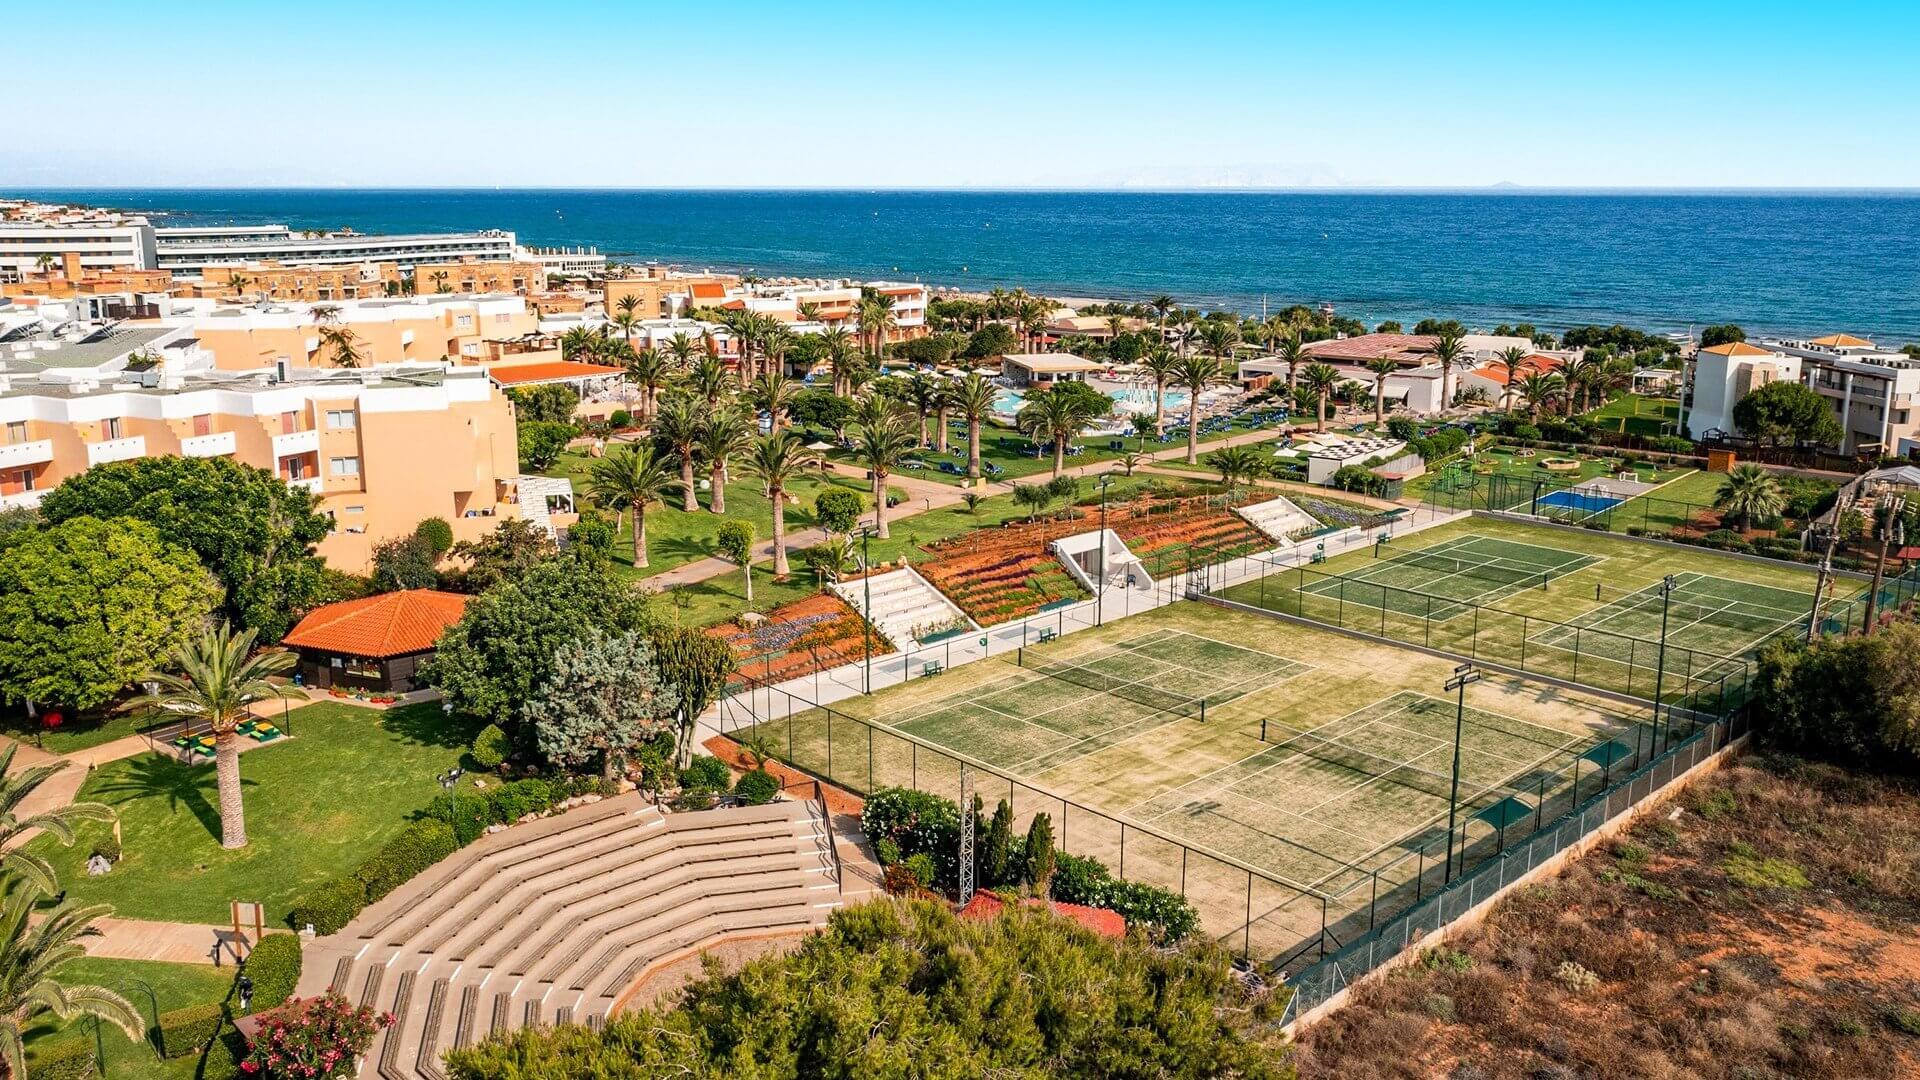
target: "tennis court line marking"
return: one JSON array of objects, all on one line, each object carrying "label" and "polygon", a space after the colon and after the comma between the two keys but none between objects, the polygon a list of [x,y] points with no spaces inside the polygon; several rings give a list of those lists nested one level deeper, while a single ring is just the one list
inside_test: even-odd
[{"label": "tennis court line marking", "polygon": [[[1631,638],[1637,636],[1601,629],[1607,623],[1621,616],[1650,611],[1658,595],[1658,583],[1645,587],[1608,605],[1619,608],[1594,623],[1570,624],[1580,629],[1598,630],[1611,636]],[[1703,614],[1675,629],[1670,629],[1667,636],[1671,639],[1724,613],[1742,606],[1761,608],[1766,606],[1736,599],[1708,595],[1707,600],[1721,603],[1719,608],[1689,597],[1680,601],[1702,610]],[[1730,662],[1762,643],[1776,636],[1799,619],[1799,614],[1795,613],[1783,617],[1770,629],[1746,641],[1734,655],[1713,655],[1715,662]],[[1681,589],[1709,580],[1768,589],[1772,587],[1686,570],[1675,577],[1682,578]],[[1558,640],[1544,640],[1556,633],[1563,640],[1568,623],[1534,639],[1547,647],[1570,653]],[[1680,646],[1698,654],[1704,650],[1690,646]],[[1770,612],[1781,609],[1765,608]]]},{"label": "tennis court line marking", "polygon": [[[1472,606],[1488,606],[1482,601],[1491,595],[1496,601],[1533,587],[1534,583],[1495,583],[1463,598],[1442,597],[1441,610],[1451,607],[1459,609],[1443,616],[1435,616],[1430,610],[1426,617],[1444,623],[1461,616]],[[1393,569],[1393,559],[1379,559],[1365,570],[1325,577],[1300,591],[1324,597],[1329,593],[1321,587],[1336,582],[1332,591],[1337,592],[1342,578],[1404,593],[1434,596],[1411,588],[1381,584],[1370,577],[1374,572]],[[1476,541],[1487,540],[1502,544],[1552,552],[1551,548],[1477,533],[1463,533],[1430,547],[1409,549],[1409,555],[1436,555],[1466,563],[1470,560],[1451,553],[1457,543],[1462,548]],[[1527,562],[1511,569],[1525,568],[1541,575],[1552,575],[1548,581],[1568,576],[1607,561],[1607,556],[1580,553],[1573,559],[1532,571],[1538,564]],[[1483,556],[1472,562],[1472,566],[1493,566],[1499,563],[1523,561],[1468,551],[1468,555]],[[1448,580],[1473,576],[1462,571],[1454,571],[1428,581],[1429,586]]]}]

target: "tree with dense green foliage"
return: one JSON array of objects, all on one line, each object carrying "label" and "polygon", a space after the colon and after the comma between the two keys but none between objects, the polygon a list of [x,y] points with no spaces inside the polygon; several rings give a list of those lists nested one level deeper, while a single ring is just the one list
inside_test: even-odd
[{"label": "tree with dense green foliage", "polygon": [[[0,1061],[7,1076],[25,1080],[29,1075],[25,1054],[25,1034],[51,1019],[65,1022],[88,1016],[111,1025],[137,1044],[145,1036],[145,1024],[139,1012],[118,991],[97,985],[78,985],[58,978],[61,967],[87,954],[81,940],[98,932],[93,923],[114,913],[111,905],[63,905],[39,918],[34,908],[43,899],[39,890],[24,882],[15,882],[0,907]],[[85,1076],[93,1075],[92,1061],[89,1056]]]},{"label": "tree with dense green foliage", "polygon": [[1021,343],[1018,336],[1012,328],[997,322],[985,326],[971,334],[962,355],[968,359],[981,360],[998,356],[1021,352]]},{"label": "tree with dense green foliage", "polygon": [[1745,330],[1736,324],[1707,325],[1701,332],[1699,343],[1700,348],[1709,348],[1746,341]]},{"label": "tree with dense green foliage", "polygon": [[865,505],[862,496],[857,492],[841,488],[829,488],[816,495],[814,502],[815,517],[821,528],[831,534],[845,535],[852,532]]},{"label": "tree with dense green foliage", "polygon": [[657,456],[653,446],[635,443],[615,449],[590,465],[586,493],[599,505],[616,514],[625,512],[629,518],[632,546],[632,565],[637,568],[648,567],[646,509],[654,502],[664,502],[676,482]]},{"label": "tree with dense green foliage", "polygon": [[785,520],[789,489],[805,473],[818,465],[818,455],[808,447],[802,438],[790,430],[777,430],[756,441],[746,463],[749,471],[762,481],[770,506],[774,576],[784,578],[790,573]]},{"label": "tree with dense green foliage", "polygon": [[693,725],[709,705],[718,698],[738,667],[738,657],[728,642],[697,627],[657,626],[649,636],[661,680],[675,689],[679,698],[680,728],[676,742],[682,762],[691,758]]},{"label": "tree with dense green foliage", "polygon": [[620,774],[625,758],[638,747],[671,728],[679,692],[660,678],[651,643],[645,634],[634,631],[610,633],[594,629],[557,649],[550,674],[527,707],[527,718],[535,733],[535,744],[546,760],[571,769],[597,763],[606,779],[613,780]]},{"label": "tree with dense green foliage", "polygon": [[1037,483],[1024,483],[1015,481],[1011,486],[1011,496],[1016,505],[1029,509],[1029,520],[1035,519],[1052,501],[1052,496],[1046,485]]},{"label": "tree with dense green foliage", "polygon": [[1060,476],[1064,469],[1066,451],[1072,440],[1080,435],[1087,425],[1111,411],[1112,400],[1076,382],[1061,382],[1049,388],[1029,391],[1016,418],[1017,427],[1037,444],[1050,446],[1052,451],[1052,476]]},{"label": "tree with dense green foliage", "polygon": [[1716,494],[1715,505],[1722,510],[1725,524],[1730,528],[1743,529],[1780,518],[1786,504],[1786,494],[1771,473],[1756,463],[1739,463],[1734,466],[1722,482]]},{"label": "tree with dense green foliage", "polygon": [[1430,317],[1418,321],[1411,333],[1420,336],[1462,336],[1466,331],[1465,326],[1457,319],[1441,319]]},{"label": "tree with dense green foliage", "polygon": [[514,738],[516,747],[532,746],[532,739],[523,722],[527,705],[554,670],[554,657],[559,648],[595,627],[610,633],[647,629],[651,621],[645,597],[602,561],[564,555],[540,562],[518,577],[501,579],[469,603],[461,619],[443,634],[435,654],[422,669],[423,678],[442,691],[453,708],[499,725]]},{"label": "tree with dense green foliage", "polygon": [[518,458],[523,468],[536,472],[543,472],[554,467],[573,439],[579,436],[581,430],[572,424],[540,421],[523,421],[518,423],[516,429]]},{"label": "tree with dense green foliage", "polygon": [[1326,421],[1326,405],[1342,377],[1337,369],[1328,364],[1316,362],[1308,365],[1301,373],[1300,386],[1303,392],[1311,396],[1316,404],[1316,430],[1324,432]]},{"label": "tree with dense green foliage", "polygon": [[382,592],[435,587],[438,583],[437,559],[428,541],[417,534],[405,534],[375,545],[372,554],[371,580],[375,589]]},{"label": "tree with dense green foliage", "polygon": [[1007,800],[1001,799],[998,803],[979,843],[980,859],[978,879],[982,887],[993,888],[1013,883],[1018,876],[1011,862],[1013,813]]},{"label": "tree with dense green foliage", "polygon": [[445,555],[450,549],[454,541],[453,531],[449,523],[444,519],[436,516],[420,520],[413,533],[426,543],[433,556],[437,559]]},{"label": "tree with dense green foliage", "polygon": [[0,542],[0,698],[60,705],[83,711],[100,707],[204,627],[221,602],[220,586],[189,551],[164,541],[159,530],[138,520],[103,521],[82,515],[48,527],[19,532]]},{"label": "tree with dense green foliage", "polygon": [[250,707],[257,703],[305,698],[303,691],[289,683],[272,681],[294,669],[298,659],[293,652],[281,649],[255,650],[255,631],[235,631],[224,623],[181,644],[172,654],[172,670],[152,670],[141,678],[153,689],[127,702],[122,708],[151,720],[205,725],[213,732],[222,846],[229,849],[247,846],[236,726],[250,715]]},{"label": "tree with dense green foliage", "polygon": [[670,452],[679,465],[682,512],[693,513],[699,509],[696,496],[695,471],[699,448],[705,435],[705,415],[699,400],[684,394],[669,394],[658,407],[652,427],[652,434],[659,447]]},{"label": "tree with dense green foliage", "polygon": [[729,466],[733,457],[747,452],[754,440],[753,428],[741,411],[728,407],[717,407],[709,412],[701,429],[700,452],[708,464],[710,489],[709,502],[711,512],[722,515],[726,513],[725,490],[730,477]]},{"label": "tree with dense green foliage", "polygon": [[716,535],[716,555],[742,568],[745,602],[750,608],[753,602],[752,589],[752,562],[755,539],[754,529],[750,522],[738,520],[729,520],[721,523]]},{"label": "tree with dense green foliage", "polygon": [[689,985],[675,1003],[621,1013],[599,1029],[529,1027],[448,1055],[449,1075],[458,1080],[519,1076],[633,1078],[667,1076],[817,1077],[826,1080],[899,1080],[922,1077],[1130,1077],[1280,1080],[1294,1075],[1277,1022],[1278,1009],[1243,988],[1223,948],[1206,942],[1162,952],[1133,941],[1109,941],[1044,910],[1011,907],[992,921],[961,920],[940,904],[923,901],[875,901],[834,913],[825,931],[804,939],[792,953],[751,961],[734,974],[711,974]]},{"label": "tree with dense green foliage", "polygon": [[1874,634],[1819,638],[1809,646],[1799,634],[1778,637],[1761,653],[1757,675],[1757,726],[1763,740],[1794,752],[1879,770],[1910,773],[1920,769],[1920,667],[1913,660],[1920,652],[1920,626],[1902,618]]},{"label": "tree with dense green foliage", "polygon": [[889,399],[879,393],[869,393],[859,404],[855,419],[859,427],[854,447],[858,462],[867,468],[871,476],[875,535],[879,539],[890,539],[887,512],[887,480],[914,447],[915,441],[906,419]]},{"label": "tree with dense green foliage", "polygon": [[840,438],[852,420],[855,408],[851,400],[825,389],[804,389],[794,395],[791,407],[791,416],[795,423],[823,428],[834,433],[836,438]]},{"label": "tree with dense green foliage", "polygon": [[1186,389],[1189,395],[1186,428],[1187,443],[1185,459],[1188,464],[1196,464],[1198,460],[1198,436],[1200,424],[1200,404],[1203,393],[1226,378],[1219,359],[1209,355],[1196,353],[1182,356],[1174,369],[1175,382]]},{"label": "tree with dense green foliage", "polygon": [[222,610],[236,625],[256,629],[264,641],[278,641],[301,613],[312,607],[323,585],[324,564],[312,550],[331,530],[330,519],[316,511],[314,496],[267,471],[237,463],[226,457],[195,458],[167,455],[101,464],[68,479],[47,494],[40,507],[45,522],[55,525],[74,517],[135,518],[155,527],[164,541],[192,551],[226,591]]},{"label": "tree with dense green foliage", "polygon": [[1555,372],[1533,371],[1521,377],[1518,392],[1527,405],[1530,420],[1536,420],[1543,409],[1551,411],[1556,404],[1566,397],[1566,382],[1562,376]]},{"label": "tree with dense green foliage", "polygon": [[493,530],[476,540],[456,543],[448,554],[462,566],[451,575],[443,575],[443,580],[463,591],[474,593],[481,592],[504,580],[516,579],[554,555],[557,549],[553,539],[543,528],[525,518],[511,517],[500,519]]},{"label": "tree with dense green foliage", "polygon": [[618,520],[591,505],[581,509],[573,525],[566,529],[566,539],[569,547],[595,558],[612,558],[619,526]]},{"label": "tree with dense green foliage", "polygon": [[1789,381],[1775,381],[1762,386],[1740,398],[1733,407],[1733,420],[1740,433],[1773,445],[1838,445],[1843,437],[1841,426],[1826,398],[1805,384]]},{"label": "tree with dense green foliage", "polygon": [[515,408],[515,417],[518,424],[537,423],[572,424],[580,398],[577,392],[563,384],[547,384],[529,388],[516,388],[506,391]]},{"label": "tree with dense green foliage", "polygon": [[1209,454],[1205,460],[1221,475],[1223,485],[1231,489],[1239,482],[1250,483],[1265,474],[1269,457],[1253,446],[1241,445],[1221,448]]}]

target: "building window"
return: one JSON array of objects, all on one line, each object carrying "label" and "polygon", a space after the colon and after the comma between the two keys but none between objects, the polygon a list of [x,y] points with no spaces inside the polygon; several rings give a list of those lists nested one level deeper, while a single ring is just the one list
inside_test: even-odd
[{"label": "building window", "polygon": [[357,416],[354,410],[328,410],[327,415],[327,427],[332,430],[351,430],[357,427]]},{"label": "building window", "polygon": [[121,419],[117,417],[112,417],[102,420],[102,426],[103,438],[110,440],[118,439],[122,437]]},{"label": "building window", "polygon": [[360,473],[360,459],[355,456],[330,458],[330,473],[335,477],[357,477]]},{"label": "building window", "polygon": [[466,315],[461,315],[456,318],[456,325],[461,328],[471,328],[473,324],[473,320],[472,316]]},{"label": "building window", "polygon": [[27,441],[28,437],[28,426],[26,421],[11,421],[6,425],[7,444],[15,444]]}]

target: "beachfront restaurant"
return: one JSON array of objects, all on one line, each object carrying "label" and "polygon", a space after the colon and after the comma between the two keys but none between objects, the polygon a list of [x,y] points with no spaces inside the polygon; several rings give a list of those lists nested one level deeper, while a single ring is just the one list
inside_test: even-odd
[{"label": "beachfront restaurant", "polygon": [[1086,381],[1090,375],[1107,369],[1109,365],[1066,353],[1048,353],[1044,354],[1005,354],[1000,357],[1002,372],[1015,387],[1039,386],[1044,388],[1063,381]]}]

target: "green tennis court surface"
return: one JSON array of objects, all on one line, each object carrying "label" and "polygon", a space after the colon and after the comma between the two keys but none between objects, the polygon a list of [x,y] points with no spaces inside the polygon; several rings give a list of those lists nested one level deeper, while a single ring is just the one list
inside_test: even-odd
[{"label": "green tennis court surface", "polygon": [[[1306,889],[1337,896],[1444,832],[1452,780],[1456,703],[1405,689],[1308,731],[1273,735],[1275,744],[1133,807],[1127,816],[1213,850],[1231,852]],[[1469,807],[1510,795],[1531,809],[1571,788],[1574,756],[1592,739],[1468,705],[1461,740],[1460,805]]]},{"label": "green tennis court surface", "polygon": [[1467,611],[1466,604],[1487,604],[1529,588],[1550,587],[1551,581],[1601,561],[1601,557],[1482,535],[1471,534],[1454,537],[1431,547],[1402,552],[1383,545],[1374,561],[1336,577],[1321,578],[1303,587],[1304,593],[1415,616],[1444,621]]},{"label": "green tennis court surface", "polygon": [[930,707],[901,719],[880,718],[882,723],[939,744],[986,764],[1028,775],[1044,771],[1154,727],[1185,718],[1200,719],[1204,708],[1214,708],[1309,670],[1308,664],[1173,629],[1160,629],[1084,653],[1038,660],[1038,649],[1007,677],[932,702]]},{"label": "green tennis court surface", "polygon": [[[1571,651],[1577,647],[1596,656],[1625,663],[1636,653],[1658,647],[1665,606],[1668,645],[1718,657],[1744,656],[1775,635],[1807,622],[1811,594],[1691,572],[1675,574],[1675,588],[1669,602],[1663,604],[1661,585],[1654,584],[1536,634],[1531,643]],[[1695,671],[1694,677],[1713,677],[1713,673]],[[1584,629],[1606,633],[1585,634]]]}]

